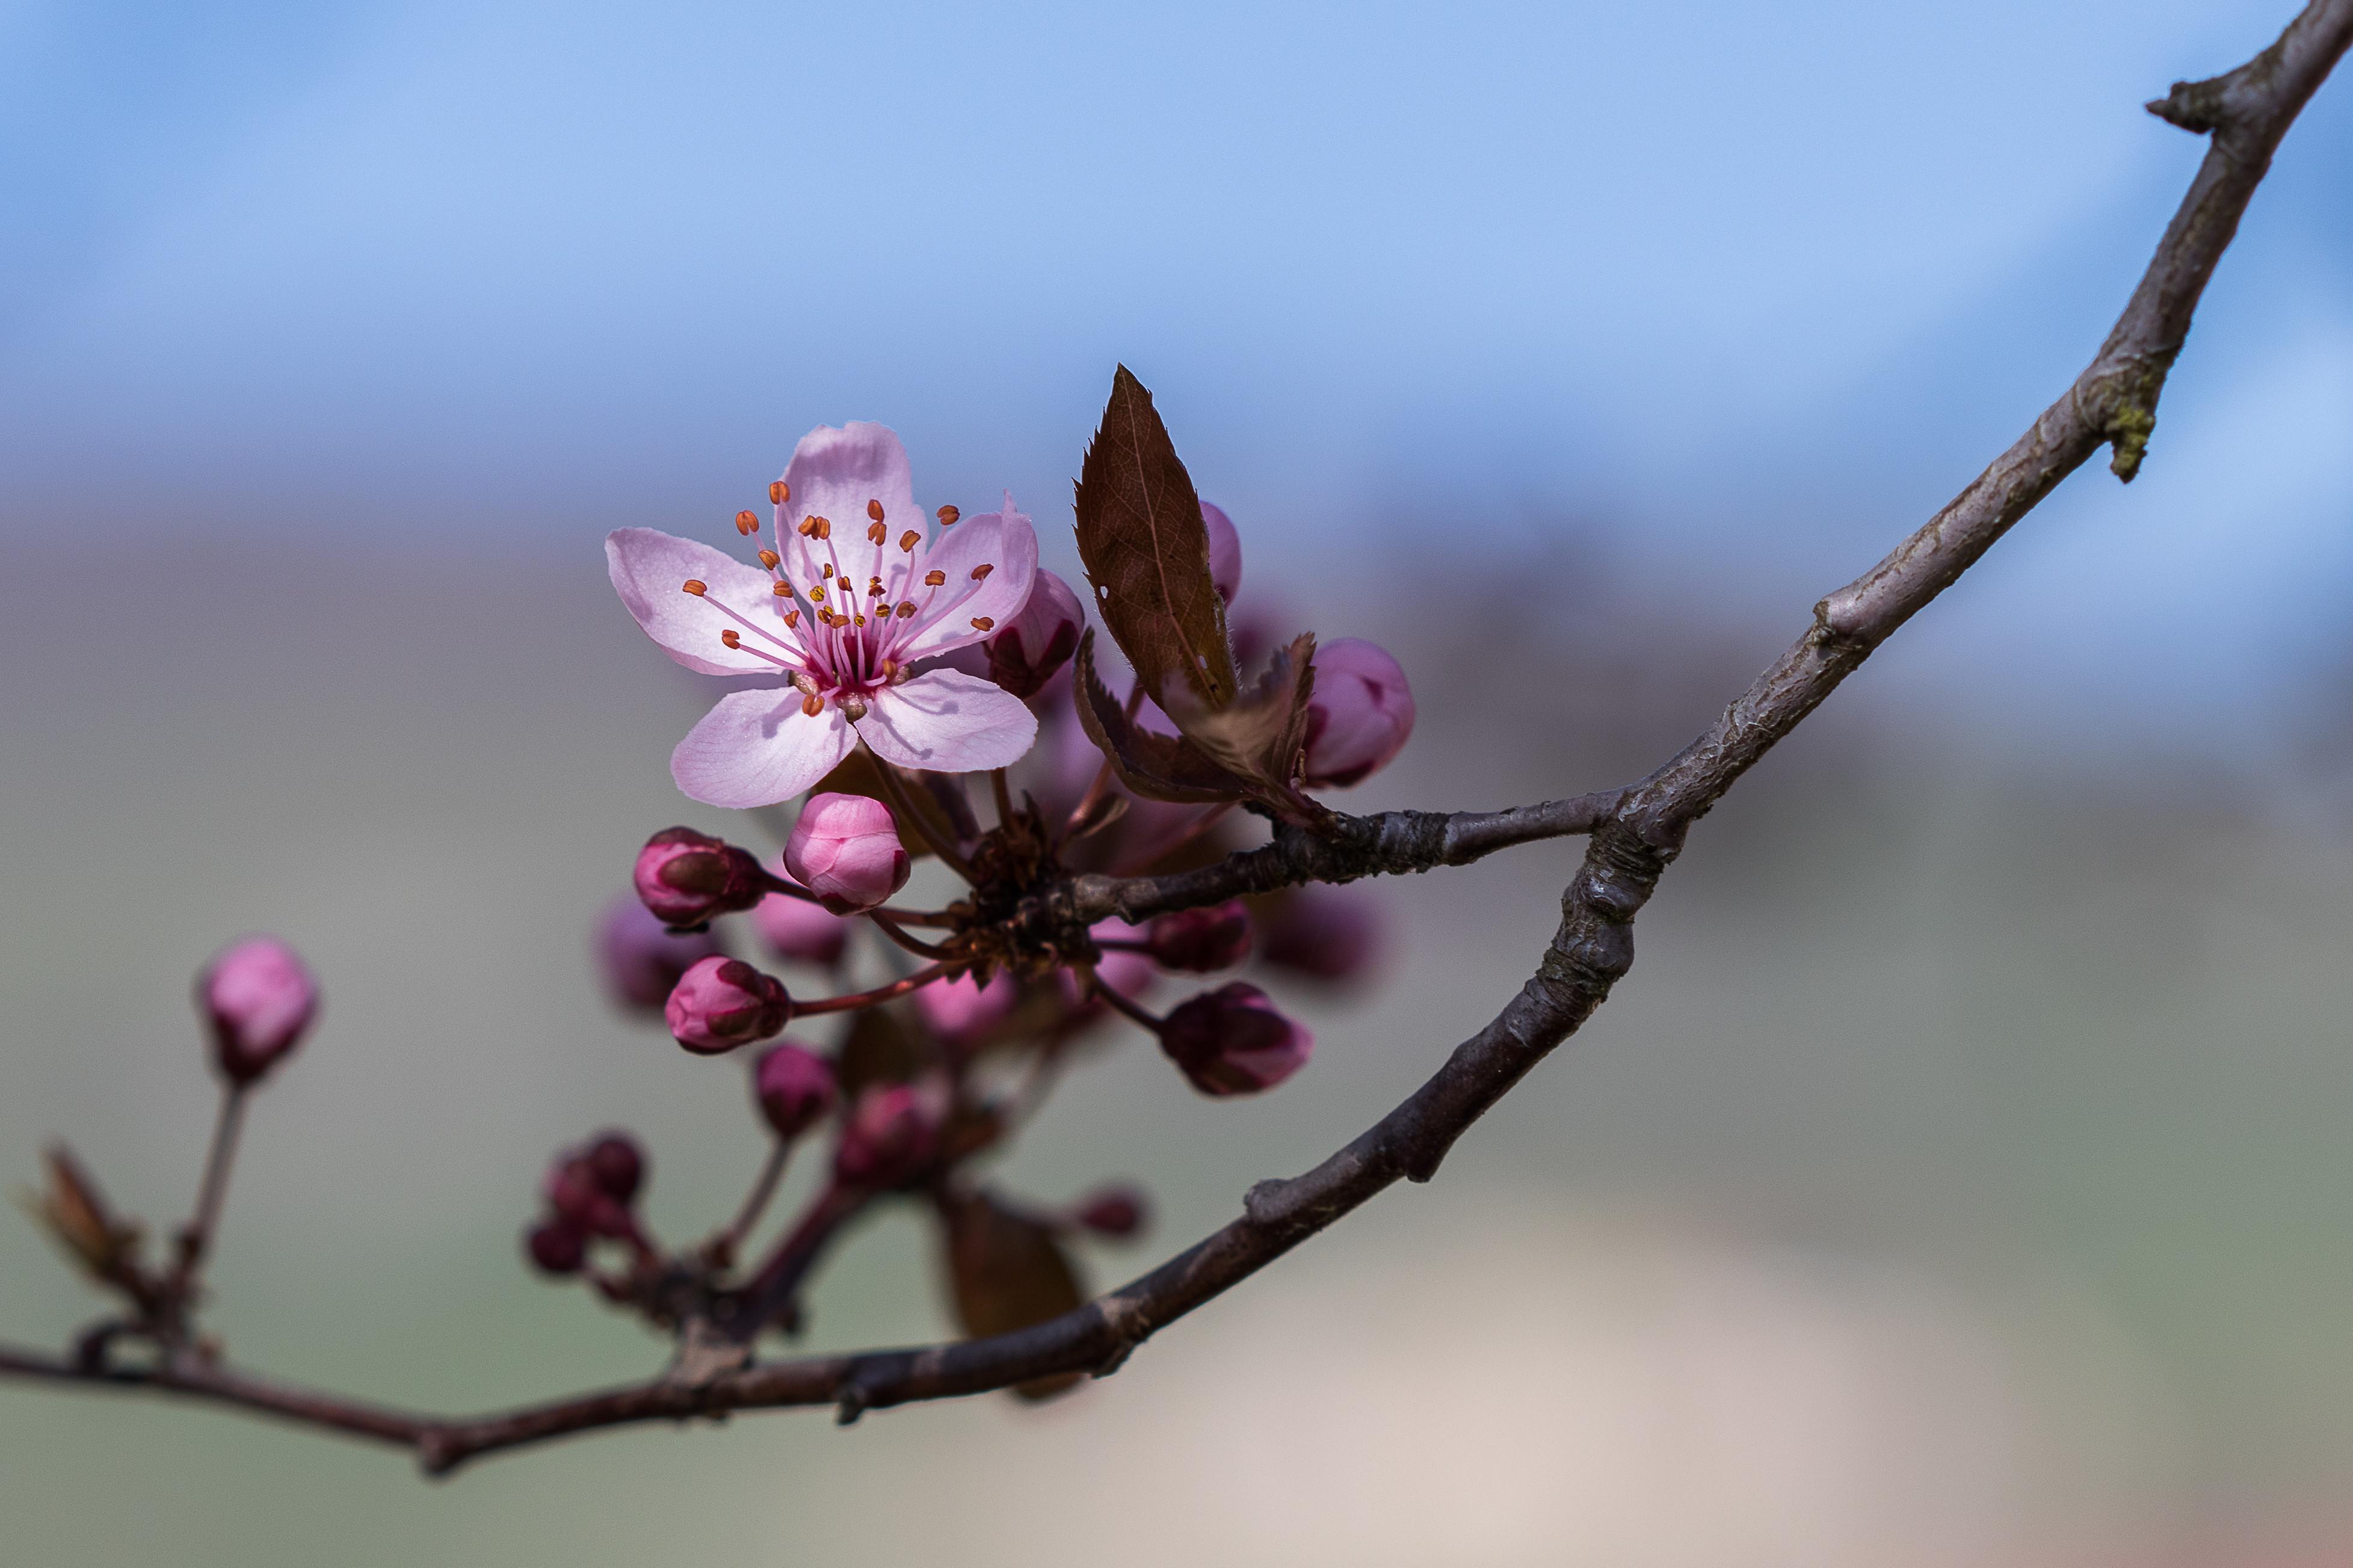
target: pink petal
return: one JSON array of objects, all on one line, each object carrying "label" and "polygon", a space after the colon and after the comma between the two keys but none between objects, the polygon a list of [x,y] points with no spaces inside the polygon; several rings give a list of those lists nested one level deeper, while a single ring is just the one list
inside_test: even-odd
[{"label": "pink petal", "polygon": [[[776,674],[779,667],[751,653],[728,649],[721,640],[723,630],[738,629],[747,645],[765,647],[785,658],[794,656],[724,615],[713,601],[721,601],[761,626],[777,621],[767,574],[703,544],[649,529],[629,528],[612,531],[606,542],[609,577],[617,592],[638,623],[676,662],[712,675]],[[701,597],[683,592],[682,584],[691,579],[705,583],[709,594]],[[791,635],[778,623],[774,631],[789,640]]]},{"label": "pink petal", "polygon": [[[1002,512],[968,517],[945,531],[930,549],[923,569],[943,571],[947,578],[931,611],[899,657],[909,661],[930,657],[980,640],[1012,622],[1028,602],[1037,570],[1038,543],[1030,518],[1014,510],[1008,494]],[[984,564],[992,568],[984,578],[974,582],[971,572]],[[974,626],[976,618],[991,622],[987,628]]]},{"label": "pink petal", "polygon": [[[915,504],[910,465],[902,443],[890,428],[870,422],[852,422],[842,427],[820,426],[801,439],[783,477],[790,493],[779,510],[776,546],[794,586],[803,590],[819,580],[822,567],[836,561],[860,579],[869,574],[875,547],[864,537],[871,522],[867,503],[880,501],[891,540],[910,529],[924,533],[927,519]],[[810,516],[824,517],[833,525],[830,545],[800,536],[797,525]]]},{"label": "pink petal", "polygon": [[877,755],[901,766],[941,772],[971,772],[1009,765],[1028,751],[1037,735],[1037,721],[1028,705],[990,682],[959,671],[941,668],[877,693],[858,728],[859,735]]},{"label": "pink petal", "polygon": [[735,690],[721,700],[676,747],[670,769],[680,789],[690,797],[714,805],[739,809],[779,803],[808,790],[849,753],[857,739],[837,708],[828,705],[814,717],[802,712],[802,694],[789,689]]}]

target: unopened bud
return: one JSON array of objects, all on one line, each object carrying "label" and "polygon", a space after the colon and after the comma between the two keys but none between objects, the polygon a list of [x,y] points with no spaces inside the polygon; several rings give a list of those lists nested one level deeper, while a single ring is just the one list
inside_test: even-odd
[{"label": "unopened bud", "polygon": [[791,1002],[783,984],[739,960],[714,955],[696,963],[681,978],[665,1005],[665,1018],[675,1038],[691,1052],[717,1055],[780,1033],[791,1017]]},{"label": "unopened bud", "polygon": [[1200,502],[1201,517],[1208,535],[1210,574],[1213,584],[1221,600],[1230,604],[1238,593],[1242,573],[1241,549],[1238,531],[1226,512],[1212,503]]},{"label": "unopened bud", "polygon": [[1249,957],[1254,937],[1249,910],[1236,899],[1215,906],[1175,911],[1155,918],[1147,926],[1147,941],[1152,959],[1167,969],[1207,973],[1238,965]]},{"label": "unopened bud", "polygon": [[532,1226],[525,1236],[525,1250],[530,1262],[539,1270],[551,1276],[563,1277],[577,1273],[585,1264],[587,1237],[581,1228],[562,1218],[544,1220]]},{"label": "unopened bud", "polygon": [[1342,787],[1356,784],[1393,760],[1409,738],[1415,720],[1415,705],[1404,671],[1385,649],[1362,638],[1342,638],[1317,649],[1314,661],[1314,681],[1306,732],[1304,782],[1311,787]]},{"label": "unopened bud", "polygon": [[1105,1186],[1082,1199],[1072,1211],[1071,1217],[1082,1227],[1111,1239],[1126,1239],[1137,1236],[1148,1223],[1149,1203],[1141,1189],[1124,1184]]},{"label": "unopened bud", "polygon": [[1208,1095],[1222,1097],[1262,1091],[1283,1081],[1309,1061],[1314,1044],[1311,1033],[1279,1012],[1261,990],[1247,983],[1234,982],[1182,1004],[1166,1017],[1160,1033],[1162,1047],[1195,1087]]},{"label": "unopened bud", "polygon": [[1032,589],[1021,611],[986,641],[988,678],[1004,689],[1025,700],[1036,695],[1073,655],[1084,623],[1084,608],[1074,592],[1055,574],[1040,569],[1034,574]]},{"label": "unopened bud", "polygon": [[781,960],[797,961],[828,968],[840,962],[849,934],[848,921],[807,900],[780,893],[769,893],[751,912],[751,921],[769,951]]},{"label": "unopened bud", "polygon": [[711,931],[682,932],[670,930],[632,893],[618,895],[597,923],[596,949],[598,967],[609,995],[621,1007],[641,1012],[659,1013],[677,982],[695,961],[725,951],[718,936]]},{"label": "unopened bud", "polygon": [[586,1152],[576,1150],[561,1151],[551,1164],[543,1182],[542,1195],[556,1219],[586,1235],[627,1237],[637,1233],[628,1205],[607,1191]]},{"label": "unopened bud", "polygon": [[786,1042],[768,1048],[758,1060],[754,1078],[754,1099],[765,1119],[781,1139],[796,1139],[830,1114],[839,1095],[833,1070],[823,1058],[800,1047]]},{"label": "unopened bud", "polygon": [[864,1187],[893,1187],[918,1173],[930,1160],[936,1147],[939,1120],[928,1099],[913,1085],[881,1084],[869,1087],[859,1097],[844,1127],[835,1152],[835,1174],[843,1183]]},{"label": "unopened bud", "polygon": [[831,912],[847,915],[883,903],[907,881],[913,862],[901,842],[890,808],[870,797],[828,792],[813,795],[804,807],[789,837],[786,853],[786,868]]},{"label": "unopened bud", "polygon": [[599,1135],[589,1146],[584,1157],[590,1176],[599,1189],[616,1202],[626,1206],[634,1201],[644,1180],[647,1161],[641,1149],[634,1138],[625,1132],[610,1131]]},{"label": "unopened bud", "polygon": [[765,879],[756,860],[749,852],[690,828],[678,826],[654,835],[638,855],[634,871],[634,887],[647,909],[670,927],[690,928],[703,926],[717,915],[751,909],[763,898]]},{"label": "unopened bud", "polygon": [[1361,889],[1307,886],[1279,896],[1263,910],[1261,951],[1266,962],[1322,981],[1339,982],[1353,979],[1377,963],[1384,942],[1384,928],[1377,899]]},{"label": "unopened bud", "polygon": [[293,1049],[316,1017],[318,992],[308,969],[290,948],[275,939],[257,936],[225,950],[199,976],[196,989],[197,1004],[211,1029],[216,1064],[225,1077],[237,1084],[254,1083]]}]

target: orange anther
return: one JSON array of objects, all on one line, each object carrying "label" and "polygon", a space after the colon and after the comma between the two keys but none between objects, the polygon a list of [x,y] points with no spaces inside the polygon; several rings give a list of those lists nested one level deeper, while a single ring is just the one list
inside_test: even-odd
[{"label": "orange anther", "polygon": [[870,524],[867,533],[870,542],[879,546],[886,542],[888,535],[887,526],[879,520]]},{"label": "orange anther", "polygon": [[764,548],[757,552],[757,557],[765,568],[775,572],[780,563],[780,557],[774,552]]},{"label": "orange anther", "polygon": [[879,522],[883,520],[884,510],[879,500],[870,499],[866,508],[867,514],[871,521]]},{"label": "orange anther", "polygon": [[921,534],[915,531],[911,530],[903,532],[899,541],[899,545],[902,552],[911,553],[921,542]]},{"label": "orange anther", "polygon": [[985,563],[973,568],[970,575],[972,580],[978,581],[985,579],[994,569],[993,564]]},{"label": "orange anther", "polygon": [[748,509],[736,513],[734,521],[740,534],[748,536],[757,532],[759,525],[757,516]]},{"label": "orange anther", "polygon": [[895,613],[899,618],[912,618],[916,613],[916,605],[911,601],[902,601],[897,605]]},{"label": "orange anther", "polygon": [[944,505],[937,510],[936,515],[940,523],[944,527],[952,525],[959,520],[961,515],[959,509],[952,505]]},{"label": "orange anther", "polygon": [[721,638],[723,644],[731,649],[740,648],[741,644],[741,635],[732,627],[722,630]]},{"label": "orange anther", "polygon": [[698,579],[687,579],[682,585],[683,591],[689,595],[700,597],[707,594],[707,584]]},{"label": "orange anther", "polygon": [[992,629],[995,623],[993,618],[986,616],[972,617],[970,624],[976,629],[983,632],[987,632]]},{"label": "orange anther", "polygon": [[800,708],[804,715],[814,718],[822,712],[824,704],[820,697],[811,695],[805,697]]},{"label": "orange anther", "polygon": [[789,489],[784,480],[772,481],[767,489],[771,502],[775,505],[783,505],[789,498]]},{"label": "orange anther", "polygon": [[944,573],[939,570],[934,570],[926,574],[923,580],[926,585],[934,587],[944,585],[946,580]]}]

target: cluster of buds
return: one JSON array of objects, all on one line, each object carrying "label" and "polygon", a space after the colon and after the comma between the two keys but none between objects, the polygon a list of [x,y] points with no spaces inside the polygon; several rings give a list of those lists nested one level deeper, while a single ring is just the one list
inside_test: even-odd
[{"label": "cluster of buds", "polygon": [[620,1241],[640,1257],[651,1250],[634,1209],[645,1181],[648,1164],[638,1143],[626,1133],[608,1131],[578,1148],[560,1152],[548,1169],[541,1189],[545,1213],[525,1234],[525,1250],[533,1266],[552,1276],[566,1276],[579,1272],[585,1266],[592,1239]]}]

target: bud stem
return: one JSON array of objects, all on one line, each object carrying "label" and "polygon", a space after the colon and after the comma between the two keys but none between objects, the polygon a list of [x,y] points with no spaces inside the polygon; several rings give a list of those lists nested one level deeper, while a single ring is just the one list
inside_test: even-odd
[{"label": "bud stem", "polygon": [[193,1290],[220,1216],[240,1131],[248,1083],[232,1081],[225,1084],[192,1217],[178,1237],[179,1255],[173,1276],[174,1294],[185,1300]]},{"label": "bud stem", "polygon": [[731,1260],[772,1199],[786,1169],[792,1142],[780,1137],[776,1139],[761,1170],[733,1220],[706,1249],[713,1256]]},{"label": "bud stem", "polygon": [[1164,1020],[1089,972],[1095,991],[1114,1009],[1140,1026],[1156,1035],[1162,1028]]},{"label": "bud stem", "polygon": [[905,931],[896,920],[879,908],[864,911],[882,932],[901,947],[923,956],[938,959],[951,955],[949,949],[916,939]]},{"label": "bud stem", "polygon": [[963,964],[934,963],[904,978],[869,991],[793,1004],[793,1013],[796,1017],[857,1010],[889,1001],[950,975],[951,972],[962,970]]}]

